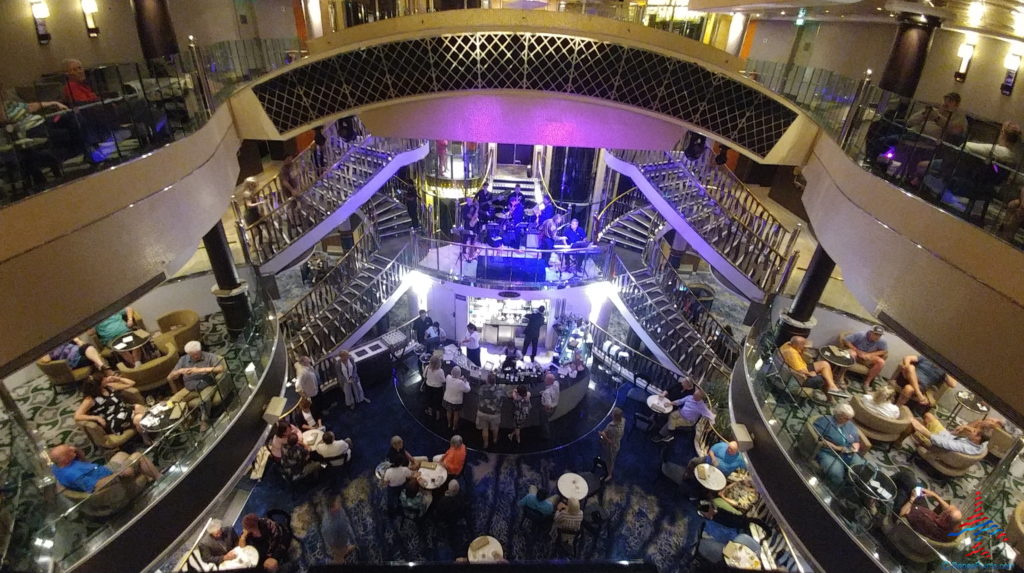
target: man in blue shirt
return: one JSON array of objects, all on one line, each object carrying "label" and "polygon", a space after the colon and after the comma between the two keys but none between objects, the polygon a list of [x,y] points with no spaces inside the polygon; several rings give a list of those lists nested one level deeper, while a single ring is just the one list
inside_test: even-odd
[{"label": "man in blue shirt", "polygon": [[[916,415],[923,416],[931,407],[930,399],[925,395],[928,388],[937,387],[941,384],[945,384],[951,388],[956,386],[957,381],[938,365],[927,358],[922,356],[908,355],[901,362],[895,380],[902,388],[896,402],[897,406],[907,405]],[[914,401],[908,404],[912,397]]]},{"label": "man in blue shirt", "polygon": [[856,426],[852,423],[853,415],[853,408],[848,404],[841,404],[834,409],[833,415],[819,417],[813,425],[818,437],[820,447],[817,454],[816,459],[830,482],[835,485],[839,485],[846,479],[847,468],[865,463],[864,459],[858,453],[861,446]]},{"label": "man in blue shirt", "polygon": [[67,489],[91,494],[108,486],[119,477],[132,478],[138,471],[152,480],[158,479],[161,475],[159,469],[147,458],[141,454],[137,453],[130,456],[122,451],[115,454],[107,465],[103,466],[86,461],[82,451],[65,443],[51,448],[48,455],[53,463],[52,471],[58,482]]},{"label": "man in blue shirt", "polygon": [[727,442],[720,442],[713,445],[709,450],[710,463],[719,468],[727,478],[734,470],[746,468],[746,463],[738,448],[738,443],[734,441]]},{"label": "man in blue shirt", "polygon": [[865,385],[869,386],[880,373],[885,364],[886,359],[888,355],[887,342],[881,339],[885,331],[881,325],[875,325],[869,330],[852,334],[841,340],[841,344],[847,349],[855,360],[869,369],[865,379]]},{"label": "man in blue shirt", "polygon": [[547,517],[554,515],[555,509],[554,503],[558,500],[559,495],[553,495],[547,498],[547,492],[531,484],[528,494],[518,501],[518,505],[522,507],[529,507]]}]

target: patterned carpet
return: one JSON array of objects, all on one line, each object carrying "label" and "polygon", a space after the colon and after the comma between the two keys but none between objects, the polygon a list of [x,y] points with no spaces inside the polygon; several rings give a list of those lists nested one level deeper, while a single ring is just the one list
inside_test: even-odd
[{"label": "patterned carpet", "polygon": [[[408,450],[415,455],[433,455],[444,451],[447,441],[427,431],[402,408],[393,380],[363,381],[371,403],[351,410],[335,405],[325,417],[326,425],[340,435],[354,439],[354,459],[342,475],[322,475],[315,485],[291,488],[273,469],[255,486],[242,514],[253,512],[261,515],[273,507],[290,511],[297,540],[292,545],[292,563],[299,570],[330,561],[319,525],[329,498],[335,491],[341,494],[359,549],[353,558],[355,562],[422,561],[450,562],[465,554],[470,540],[487,533],[501,541],[507,558],[514,560],[548,559],[553,553],[548,531],[534,532],[520,527],[517,500],[525,494],[529,485],[541,485],[555,492],[555,480],[566,471],[588,471],[600,448],[594,431],[568,446],[540,454],[514,455],[470,451],[461,483],[470,503],[469,521],[454,528],[439,528],[428,518],[422,526],[386,515],[384,494],[372,472],[385,455],[391,434],[403,435]],[[609,526],[596,537],[585,535],[579,558],[621,560],[642,559],[667,573],[685,570],[698,516],[677,485],[660,477],[659,466],[663,455],[672,462],[683,463],[694,455],[692,444],[683,439],[674,441],[664,450],[641,432],[627,433],[617,462],[616,480],[605,489],[603,502],[592,496],[587,503],[600,503],[609,514]],[[621,388],[617,400],[629,420],[640,403],[624,398],[628,387]],[[711,522],[707,533],[729,539],[734,533]]]}]

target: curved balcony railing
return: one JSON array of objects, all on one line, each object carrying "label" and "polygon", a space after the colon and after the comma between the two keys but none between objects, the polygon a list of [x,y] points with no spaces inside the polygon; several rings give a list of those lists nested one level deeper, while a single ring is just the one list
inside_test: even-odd
[{"label": "curved balcony railing", "polygon": [[[110,64],[87,69],[85,80],[71,89],[64,73],[48,73],[29,86],[8,86],[0,101],[0,207],[147,154],[193,133],[206,124],[212,112],[241,84],[289,63],[298,49],[298,39],[265,39],[221,42],[210,46],[196,47],[187,53],[136,63]],[[8,105],[16,106],[18,102],[43,105],[31,114],[29,121],[10,122],[5,115]]]},{"label": "curved balcony railing", "polygon": [[[611,155],[637,166],[650,185],[664,198],[692,229],[738,270],[766,293],[775,289],[789,262],[797,234],[787,231],[783,225],[771,215],[749,190],[725,169],[714,164],[708,153],[696,160],[666,152],[614,150]],[[662,213],[668,221],[670,214]]]},{"label": "curved balcony railing", "polygon": [[479,287],[499,289],[540,289],[582,285],[604,280],[611,255],[610,246],[595,244],[581,248],[562,248],[548,249],[493,246],[483,242],[463,243],[448,241],[417,234],[414,238],[413,265],[420,271],[443,280]]},{"label": "curved balcony railing", "polygon": [[[398,154],[421,146],[422,142],[415,140],[395,140],[367,137],[355,142],[349,143],[336,136],[326,148],[327,156],[320,157],[312,151],[305,153],[293,174],[297,195],[288,196],[279,177],[264,187],[260,195],[266,201],[260,206],[262,217],[246,224],[242,211],[245,207],[235,202],[236,217],[241,228],[246,251],[254,264],[261,265],[272,259],[323,222],[384,169]],[[323,169],[329,159],[336,159],[327,170]]]},{"label": "curved balcony railing", "polygon": [[1024,208],[1020,207],[1020,190],[1024,181],[1024,149],[1019,142],[1019,129],[1010,128],[1018,135],[1005,135],[1002,122],[969,115],[951,115],[938,104],[905,98],[869,84],[858,94],[859,81],[826,70],[749,59],[744,73],[767,88],[791,100],[804,109],[840,144],[847,156],[866,170],[941,209],[964,219],[1019,248],[1024,248],[1024,233],[1019,232],[1024,220]]},{"label": "curved balcony railing", "polygon": [[9,545],[3,564],[4,571],[67,571],[116,537],[150,506],[167,494],[215,447],[245,408],[270,365],[270,356],[282,342],[271,301],[258,291],[250,291],[251,319],[240,336],[216,350],[224,360],[225,372],[217,378],[215,403],[222,412],[205,432],[197,432],[194,411],[186,408],[176,427],[154,437],[153,444],[139,451],[161,467],[163,476],[145,488],[125,478],[91,494],[66,492],[53,478],[46,455],[46,444],[35,428],[37,421],[21,419],[21,394],[11,397],[6,386],[1,392],[6,410],[5,421],[16,435],[4,447],[10,455],[3,462],[4,489],[13,487],[17,495],[12,500],[5,491],[6,505],[11,513]]}]

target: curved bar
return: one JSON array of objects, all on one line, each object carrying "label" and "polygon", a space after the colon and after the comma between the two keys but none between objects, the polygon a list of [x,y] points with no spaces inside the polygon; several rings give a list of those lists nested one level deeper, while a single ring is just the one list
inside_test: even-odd
[{"label": "curved bar", "polygon": [[[783,163],[800,161],[818,128],[795,106],[737,73],[733,57],[679,36],[623,22],[556,12],[463,10],[387,20],[358,27],[322,41],[318,47],[328,50],[270,75],[231,98],[245,138],[280,139],[328,119],[401,103],[461,94],[483,94],[495,101],[517,93],[594,103],[657,118],[703,132],[756,159]],[[546,136],[555,139],[578,132],[603,133],[609,147],[617,145],[617,134],[592,125],[590,119],[561,117]],[[504,129],[503,122],[492,122],[495,129]]]},{"label": "curved bar", "polygon": [[1024,253],[941,210],[928,208],[919,199],[897,189],[860,168],[829,138],[820,138],[804,172],[808,183],[802,199],[820,243],[843,269],[847,287],[866,308],[903,333],[913,333],[920,341],[919,347],[945,359],[941,364],[1018,424],[1024,423],[1024,395],[1019,390],[1019,373],[1024,370],[1024,357],[1019,350],[1019,342],[1024,339],[1024,281],[1019,270],[1024,267]]},{"label": "curved bar", "polygon": [[218,222],[233,192],[239,168],[236,155],[240,142],[233,129],[230,111],[222,108],[199,133],[157,151],[150,159],[142,158],[36,196],[0,211],[0,308],[5,324],[0,340],[0,376],[37,357],[72,330],[80,331],[104,317],[108,309],[131,299],[173,273],[191,257],[201,237]]}]

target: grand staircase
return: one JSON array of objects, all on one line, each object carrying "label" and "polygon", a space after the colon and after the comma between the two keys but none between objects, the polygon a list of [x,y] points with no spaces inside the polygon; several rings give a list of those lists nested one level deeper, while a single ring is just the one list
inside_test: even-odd
[{"label": "grand staircase", "polygon": [[648,205],[627,212],[610,221],[598,234],[598,241],[605,243],[613,242],[618,246],[637,252],[644,252],[649,242],[657,236],[665,223],[664,218],[657,212],[653,206]]},{"label": "grand staircase", "polygon": [[[394,140],[368,137],[354,143],[338,142],[331,146],[331,158],[320,158],[311,154],[294,168],[301,193],[298,197],[287,197],[278,178],[259,191],[257,199],[262,201],[268,211],[257,221],[243,226],[244,243],[251,261],[258,266],[262,274],[275,274],[288,266],[346,220],[388,183],[400,168],[422,159],[427,153],[427,143],[416,140]],[[321,177],[316,178],[317,166],[332,158],[335,160]]]},{"label": "grand staircase", "polygon": [[707,155],[692,161],[679,152],[609,151],[605,158],[609,167],[631,178],[650,204],[695,251],[749,300],[762,301],[776,287],[790,262],[795,236],[784,227],[730,171],[713,163]]}]

